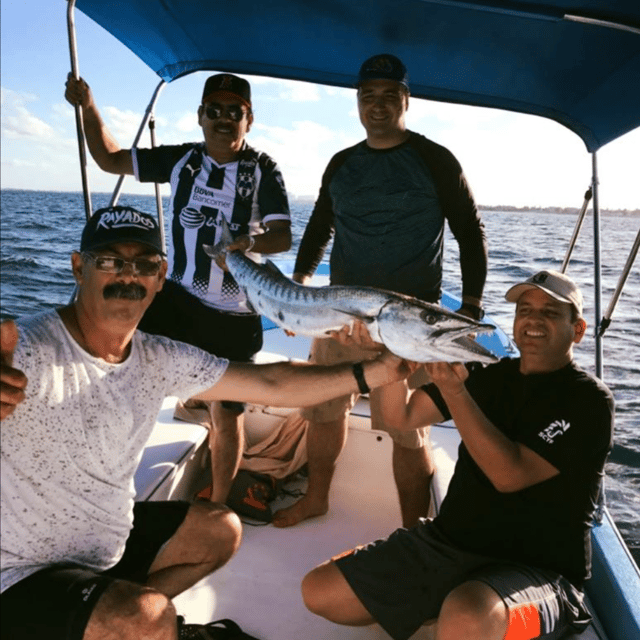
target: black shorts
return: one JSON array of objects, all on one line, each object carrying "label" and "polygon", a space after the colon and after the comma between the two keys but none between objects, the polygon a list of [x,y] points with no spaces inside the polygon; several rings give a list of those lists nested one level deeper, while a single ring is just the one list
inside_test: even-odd
[{"label": "black shorts", "polygon": [[[205,305],[200,299],[175,282],[167,280],[162,289],[155,297],[138,326],[140,330],[151,334],[160,335],[196,346],[214,355],[238,362],[251,362],[256,353],[262,348],[263,340],[261,317],[254,314],[236,314],[226,313]],[[230,401],[223,401],[222,405],[227,409],[240,414],[244,409],[244,404]]]},{"label": "black shorts", "polygon": [[[374,618],[394,640],[407,640],[426,622],[437,618],[444,599],[454,588],[470,580],[479,580],[491,586],[500,596],[509,610],[510,617],[508,637],[522,637],[555,640],[563,637],[567,630],[580,631],[588,626],[590,619],[581,592],[559,574],[464,551],[451,544],[430,521],[425,521],[411,529],[399,529],[385,540],[380,540],[337,557],[334,561],[360,601]],[[537,635],[524,635],[517,625],[523,625]]]},{"label": "black shorts", "polygon": [[122,580],[144,584],[150,567],[162,547],[174,534],[182,523],[190,506],[188,502],[141,502],[135,504],[133,528],[127,541],[124,554],[118,564],[102,573],[73,564],[58,565],[44,569],[25,578],[2,593],[1,640],[82,640],[87,623],[100,597],[113,581]]}]

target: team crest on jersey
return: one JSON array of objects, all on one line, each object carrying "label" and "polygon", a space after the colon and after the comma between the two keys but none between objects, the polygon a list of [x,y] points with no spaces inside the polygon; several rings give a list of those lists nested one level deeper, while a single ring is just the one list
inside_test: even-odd
[{"label": "team crest on jersey", "polygon": [[246,199],[250,197],[253,193],[256,187],[256,177],[252,174],[242,173],[237,176],[237,184],[236,189],[241,198]]},{"label": "team crest on jersey", "polygon": [[553,444],[556,438],[556,437],[560,436],[566,432],[570,427],[570,423],[564,420],[557,420],[552,422],[549,426],[538,434],[543,440],[549,444]]}]

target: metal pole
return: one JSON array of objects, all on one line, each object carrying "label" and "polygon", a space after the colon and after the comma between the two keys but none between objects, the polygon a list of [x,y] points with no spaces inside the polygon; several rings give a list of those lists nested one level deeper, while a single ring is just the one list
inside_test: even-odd
[{"label": "metal pole", "polygon": [[562,265],[560,271],[561,273],[565,273],[569,263],[571,255],[577,241],[588,207],[593,193],[591,185],[584,194],[584,201],[575,226],[573,234]]},{"label": "metal pole", "polygon": [[[82,184],[85,212],[87,221],[93,213],[87,171],[87,159],[82,109],[80,105],[75,105],[75,114],[79,154]],[[67,21],[69,44],[71,63],[71,71],[75,79],[79,79],[79,69],[78,64],[74,12],[76,0],[68,0],[67,15]]]},{"label": "metal pole", "polygon": [[[167,83],[162,79],[157,86],[148,105],[136,135],[132,144],[132,148],[137,147],[148,121],[151,117],[157,101],[162,90]],[[110,200],[109,206],[115,206],[117,203],[121,194],[123,184],[125,175],[120,175],[117,182]]]},{"label": "metal pole", "polygon": [[594,311],[595,333],[595,372],[597,377],[602,379],[603,375],[603,342],[599,325],[602,316],[601,305],[602,284],[601,283],[601,255],[600,232],[599,185],[597,163],[597,155],[595,151],[592,155],[592,178],[593,200],[593,219],[594,265]]},{"label": "metal pole", "polygon": [[[162,200],[160,190],[160,186],[157,182],[154,184],[158,219],[161,236],[163,250],[166,254],[166,242],[164,224],[164,220]],[[155,126],[155,118],[153,114],[150,116],[149,125],[152,149],[156,147]]]},{"label": "metal pole", "polygon": [[640,227],[639,229],[636,238],[616,288],[606,312],[600,324],[599,331],[599,335],[603,336],[606,330],[610,324],[612,315],[620,296],[636,257],[640,246]]}]

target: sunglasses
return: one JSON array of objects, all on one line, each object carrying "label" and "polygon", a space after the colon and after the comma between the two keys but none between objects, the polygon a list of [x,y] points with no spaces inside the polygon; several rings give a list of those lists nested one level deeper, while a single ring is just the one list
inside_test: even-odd
[{"label": "sunglasses", "polygon": [[146,276],[155,276],[159,271],[163,262],[144,258],[137,258],[133,260],[127,260],[118,257],[105,255],[95,255],[84,251],[83,257],[90,259],[95,263],[96,269],[103,272],[120,274],[123,271],[126,265],[132,265],[133,275]]},{"label": "sunglasses", "polygon": [[235,122],[240,122],[243,118],[246,112],[241,106],[233,105],[225,107],[216,103],[209,103],[203,106],[204,110],[208,119],[213,120],[218,119],[224,116]]}]

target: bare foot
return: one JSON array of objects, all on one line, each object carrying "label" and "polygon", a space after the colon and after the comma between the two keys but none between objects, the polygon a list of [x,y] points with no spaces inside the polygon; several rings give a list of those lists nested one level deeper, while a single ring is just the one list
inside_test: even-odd
[{"label": "bare foot", "polygon": [[276,511],[273,516],[272,523],[275,527],[283,528],[296,525],[304,520],[326,514],[328,511],[328,500],[317,504],[308,499],[308,496],[305,496],[296,503],[286,508]]}]

